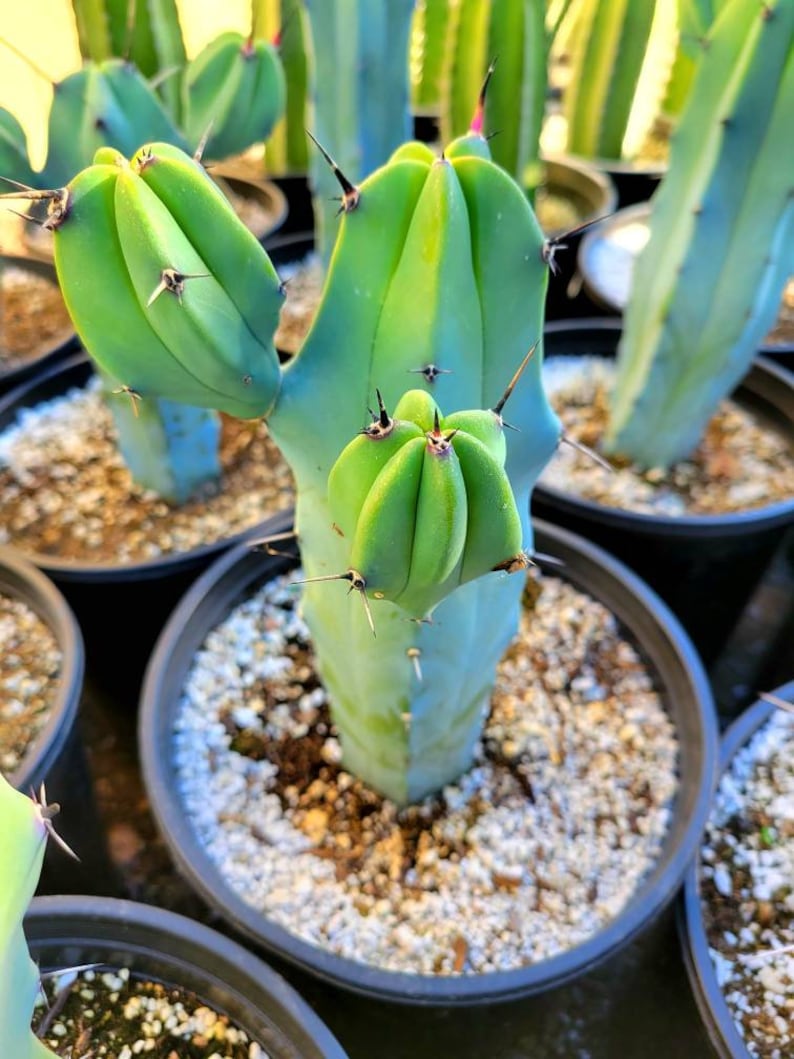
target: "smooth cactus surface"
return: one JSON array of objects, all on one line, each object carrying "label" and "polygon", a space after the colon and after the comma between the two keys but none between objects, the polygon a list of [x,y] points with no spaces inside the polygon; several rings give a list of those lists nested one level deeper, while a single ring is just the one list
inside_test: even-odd
[{"label": "smooth cactus surface", "polygon": [[0,921],[0,1021],[4,1054],[15,1059],[50,1059],[55,1055],[37,1039],[30,1028],[35,1000],[40,988],[39,972],[29,953],[23,930],[23,917],[37,887],[47,840],[47,830],[40,806],[32,799],[16,791],[0,773]]},{"label": "smooth cactus surface", "polygon": [[483,119],[487,129],[495,133],[490,145],[493,158],[518,180],[532,187],[539,183],[539,142],[546,104],[548,47],[545,0],[463,0],[450,11],[442,79],[441,133],[445,140],[463,134],[469,127],[477,102],[478,92],[491,62],[496,60],[494,75],[488,88]]},{"label": "smooth cactus surface", "polygon": [[449,0],[418,0],[415,7],[411,29],[410,50],[412,101],[417,108],[433,107],[439,105],[441,98],[441,83],[447,35],[447,28],[451,6]]},{"label": "smooth cactus surface", "polygon": [[17,119],[9,112],[4,109],[0,108],[0,175],[27,186],[34,186],[36,178],[29,161],[25,133]]},{"label": "smooth cactus surface", "polygon": [[646,466],[665,466],[690,454],[716,407],[746,373],[762,338],[774,320],[786,280],[794,269],[794,142],[789,132],[794,124],[794,4],[787,2],[760,4],[752,0],[728,0],[709,33],[690,96],[672,145],[669,169],[654,200],[649,241],[637,262],[618,355],[618,378],[612,398],[608,447]]},{"label": "smooth cactus surface", "polygon": [[[137,0],[131,5],[129,0],[71,0],[81,53],[85,59],[98,63],[113,57],[123,58],[132,62],[146,78],[164,75],[157,91],[175,122],[179,123],[181,115],[181,98],[178,78],[173,72],[179,72],[186,62],[186,54],[175,0]],[[152,130],[147,135],[153,139],[157,134]]]},{"label": "smooth cactus surface", "polygon": [[[576,7],[576,23],[571,36],[571,78],[564,96],[564,111],[568,125],[567,150],[586,157],[617,159],[622,157],[624,143],[649,44],[657,3],[669,4],[667,0],[582,0]],[[655,99],[643,103],[650,114],[655,112],[661,101],[674,52],[670,46],[666,69],[659,69],[652,81]]]},{"label": "smooth cactus surface", "polygon": [[[437,789],[467,769],[485,716],[498,660],[517,629],[526,568],[533,547],[528,511],[531,487],[559,441],[560,427],[540,386],[541,352],[527,356],[541,338],[549,249],[522,189],[490,157],[484,138],[472,135],[449,144],[441,159],[422,144],[407,143],[357,188],[345,180],[339,235],[314,325],[298,355],[280,373],[270,344],[280,292],[276,277],[235,233],[236,221],[191,160],[162,144],[140,150],[129,164],[102,151],[97,163],[73,181],[71,206],[55,231],[58,274],[80,330],[119,382],[140,391],[141,406],[154,395],[203,404],[269,414],[270,429],[298,480],[296,522],[306,579],[303,604],[348,768],[402,805]],[[104,305],[129,315],[129,328],[143,337],[136,350],[114,345]],[[165,268],[197,272],[180,293],[158,289]],[[118,233],[117,257],[85,253],[85,246],[110,245],[111,230]],[[213,312],[223,304],[224,327],[216,328]],[[262,373],[241,387],[241,373],[256,371]],[[179,256],[186,245],[202,259]],[[378,404],[371,424],[366,411]]]},{"label": "smooth cactus surface", "polygon": [[87,62],[82,68],[55,85],[48,125],[48,147],[46,164],[37,184],[44,187],[62,186],[92,162],[97,149],[109,146],[129,155],[144,141],[165,141],[183,148],[187,146],[185,139],[173,123],[157,96],[136,67],[122,59],[110,59],[98,64]]},{"label": "smooth cactus surface", "polygon": [[278,53],[284,73],[286,96],[284,115],[276,124],[267,141],[265,161],[268,173],[274,175],[307,173],[309,163],[309,143],[306,130],[310,120],[307,112],[309,93],[309,45],[310,31],[307,13],[302,0],[252,0],[252,32],[255,38],[277,41]]},{"label": "smooth cactus surface", "polygon": [[183,79],[183,123],[188,142],[195,148],[206,138],[205,158],[221,159],[240,152],[257,142],[266,139],[284,110],[286,89],[283,70],[275,49],[269,42],[229,31],[213,39],[186,67]]},{"label": "smooth cactus surface", "polygon": [[[351,181],[358,181],[386,162],[393,151],[411,136],[410,102],[409,45],[413,0],[307,0],[313,54],[311,131]],[[315,201],[315,224],[319,249],[327,259],[334,242],[338,204],[332,200],[339,192],[332,174],[317,153],[312,151],[310,174]]]}]

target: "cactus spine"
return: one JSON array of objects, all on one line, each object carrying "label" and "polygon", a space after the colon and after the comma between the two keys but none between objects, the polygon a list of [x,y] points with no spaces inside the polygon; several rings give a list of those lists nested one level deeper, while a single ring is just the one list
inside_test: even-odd
[{"label": "cactus spine", "polygon": [[[358,181],[386,162],[393,151],[410,136],[408,53],[414,0],[307,0],[313,51],[312,103],[313,113],[312,131],[352,182]],[[318,245],[326,258],[334,241],[337,207],[332,198],[338,192],[333,176],[318,155],[312,152],[310,174],[315,202],[315,219]]]},{"label": "cactus spine", "polygon": [[477,103],[478,92],[490,63],[498,60],[485,103],[484,123],[487,129],[498,132],[490,145],[493,159],[521,182],[533,188],[539,183],[539,141],[546,103],[548,48],[545,0],[461,0],[450,12],[442,85],[441,127],[444,141],[462,134],[468,129]]},{"label": "cactus spine", "polygon": [[30,798],[16,791],[0,773],[0,925],[0,1024],[5,1053],[15,1059],[51,1059],[55,1055],[37,1039],[31,1029],[31,1020],[40,982],[38,970],[29,953],[23,930],[23,917],[37,887],[48,834],[47,815],[49,810]]},{"label": "cactus spine", "polygon": [[786,2],[759,4],[752,0],[728,0],[709,33],[690,98],[673,143],[669,169],[654,200],[649,242],[637,262],[619,350],[618,379],[613,393],[608,448],[628,455],[643,466],[666,466],[687,455],[699,440],[715,408],[747,371],[760,341],[774,320],[786,280],[794,269],[794,197],[793,193],[794,147],[789,131],[794,123],[794,4]]}]

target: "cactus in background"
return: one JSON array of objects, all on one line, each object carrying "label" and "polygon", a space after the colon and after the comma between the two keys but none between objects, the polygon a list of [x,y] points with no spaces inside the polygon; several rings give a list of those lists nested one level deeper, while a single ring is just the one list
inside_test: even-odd
[{"label": "cactus in background", "polygon": [[29,161],[26,138],[24,131],[16,118],[9,112],[4,109],[0,108],[0,173],[11,180],[31,187],[36,178]]},{"label": "cactus in background", "polygon": [[702,43],[719,10],[724,6],[725,0],[678,0],[677,8],[679,35],[678,46],[673,66],[661,110],[665,117],[676,119],[680,116],[688,97],[698,61],[702,52]]},{"label": "cactus in background", "polygon": [[241,152],[256,142],[267,138],[284,110],[286,90],[283,71],[275,47],[263,40],[229,31],[213,39],[185,68],[182,82],[184,127],[188,142],[195,148],[208,133],[204,155],[209,158],[220,159]]},{"label": "cactus in background", "polygon": [[673,142],[669,168],[653,203],[649,241],[636,263],[618,356],[618,377],[612,398],[608,448],[626,454],[643,466],[666,466],[687,455],[702,435],[717,406],[748,370],[761,339],[774,320],[786,280],[794,270],[794,199],[792,195],[794,103],[794,5],[789,0],[760,4],[753,0],[728,0],[708,35],[691,94]]},{"label": "cactus in background", "polygon": [[309,67],[308,44],[310,30],[307,13],[302,0],[252,0],[252,33],[254,37],[275,41],[284,73],[286,89],[286,102],[284,116],[276,124],[266,144],[266,165],[268,173],[274,175],[306,173],[309,163],[308,139],[306,135],[309,86]]},{"label": "cactus in background", "polygon": [[442,84],[441,129],[444,140],[465,133],[477,102],[478,89],[491,62],[497,60],[496,71],[488,89],[484,117],[485,127],[497,133],[490,144],[493,158],[526,187],[534,189],[540,181],[539,140],[546,106],[549,37],[546,28],[546,0],[462,0],[450,9]]},{"label": "cactus in background", "polygon": [[51,819],[58,808],[44,805],[16,791],[0,773],[0,933],[0,1023],[5,1054],[16,1059],[53,1059],[54,1055],[31,1031],[31,1020],[40,985],[38,968],[31,958],[23,931],[23,917],[37,887],[48,835],[52,831]]},{"label": "cactus in background", "polygon": [[418,0],[415,10],[411,29],[410,54],[412,101],[415,109],[433,108],[438,107],[441,101],[441,84],[451,0]]},{"label": "cactus in background", "polygon": [[[506,172],[491,161],[483,138],[474,134],[451,143],[440,160],[425,146],[409,142],[357,188],[338,172],[343,191],[340,230],[315,323],[297,357],[280,369],[270,341],[281,291],[270,265],[248,261],[249,248],[227,206],[202,185],[193,162],[171,147],[156,144],[139,151],[128,166],[106,155],[74,180],[54,233],[58,271],[65,297],[90,350],[121,387],[147,397],[161,395],[250,414],[268,412],[271,432],[298,480],[296,525],[307,582],[302,601],[348,768],[399,803],[415,800],[453,780],[469,766],[486,712],[498,660],[517,629],[524,578],[532,547],[529,513],[530,488],[560,439],[560,428],[540,386],[541,356],[525,356],[541,337],[550,251],[526,197]],[[109,313],[141,336],[135,352],[116,344],[120,327],[106,328]],[[501,411],[514,387],[508,420],[518,429],[505,436]],[[225,314],[241,326],[217,328],[214,316],[233,299]],[[152,295],[177,269],[185,284]],[[362,417],[377,396],[379,405],[372,424],[361,433]],[[116,228],[125,253],[112,249]],[[109,243],[110,253],[83,252]]]},{"label": "cactus in background", "polygon": [[186,62],[186,54],[175,0],[115,0],[70,0],[77,28],[80,51],[83,58],[98,64],[112,57],[122,58],[133,63],[147,79],[165,74],[157,90],[173,121],[178,125],[181,120],[181,96],[178,78],[171,73],[180,71]]},{"label": "cactus in background", "polygon": [[130,155],[144,140],[163,140],[187,149],[186,140],[172,122],[154,91],[136,68],[122,59],[110,59],[97,64],[90,62],[55,85],[48,126],[48,146],[46,164],[36,183],[41,187],[63,186],[79,171],[89,165],[99,147],[111,147]]},{"label": "cactus in background", "polygon": [[677,34],[674,16],[675,5],[667,0],[579,0],[570,37],[572,76],[562,99],[568,128],[567,151],[584,157],[618,159],[624,156],[630,123],[644,126],[633,138],[639,144],[658,113],[674,59]]},{"label": "cactus in background", "polygon": [[[313,56],[312,96],[313,116],[312,131],[353,183],[385,163],[393,151],[411,135],[408,48],[414,0],[307,0]],[[326,259],[333,244],[338,206],[332,199],[337,190],[334,178],[317,154],[313,153],[309,172],[315,201],[315,222],[318,246]]]}]

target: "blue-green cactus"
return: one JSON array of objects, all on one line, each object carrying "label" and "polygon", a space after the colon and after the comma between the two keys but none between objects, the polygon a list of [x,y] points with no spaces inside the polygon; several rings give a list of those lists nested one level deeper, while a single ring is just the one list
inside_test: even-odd
[{"label": "blue-green cactus", "polygon": [[[421,144],[407,143],[359,186],[343,181],[343,214],[320,308],[302,350],[282,369],[271,346],[280,289],[271,267],[250,259],[236,219],[200,188],[194,163],[166,145],[149,145],[127,165],[101,158],[70,184],[70,206],[55,227],[56,261],[65,296],[86,343],[120,388],[136,390],[144,401],[158,394],[209,407],[268,414],[271,432],[295,474],[298,490],[296,524],[306,578],[303,605],[349,768],[399,803],[412,801],[454,779],[470,764],[488,703],[498,660],[517,628],[524,577],[532,547],[528,500],[533,483],[558,442],[561,428],[541,389],[541,354],[526,355],[541,339],[549,252],[530,205],[510,175],[490,160],[485,139],[473,135],[450,143],[441,159]],[[104,308],[84,296],[86,261],[92,261],[90,285],[113,283],[104,302],[117,317],[134,317],[139,341],[131,351],[106,333]],[[166,268],[204,274],[152,299]],[[375,399],[382,402],[375,426],[359,432]],[[503,432],[502,406],[514,388],[508,412],[513,431]],[[117,230],[125,251],[108,251]],[[232,311],[247,328],[228,327]]]},{"label": "blue-green cactus", "polygon": [[721,399],[728,395],[748,369],[760,341],[774,320],[786,280],[794,269],[794,142],[789,132],[794,124],[794,5],[786,0],[761,4],[753,0],[728,0],[707,36],[688,105],[683,114],[672,147],[669,169],[653,202],[650,239],[637,261],[618,356],[618,377],[612,398],[608,449],[626,454],[642,466],[666,466],[692,452]]}]

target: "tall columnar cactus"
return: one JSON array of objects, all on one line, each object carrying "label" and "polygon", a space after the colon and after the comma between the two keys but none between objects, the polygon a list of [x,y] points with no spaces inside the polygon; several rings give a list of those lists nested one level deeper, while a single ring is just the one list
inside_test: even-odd
[{"label": "tall columnar cactus", "polygon": [[266,166],[268,174],[277,175],[306,173],[309,163],[308,140],[306,130],[308,123],[309,67],[308,44],[310,31],[307,13],[302,0],[252,0],[252,33],[254,37],[277,42],[278,52],[283,67],[286,90],[286,101],[284,115],[276,124],[266,143]]},{"label": "tall columnar cactus", "polygon": [[71,0],[81,53],[84,59],[99,63],[114,57],[130,60],[147,79],[163,75],[157,90],[173,121],[179,125],[181,118],[181,96],[177,74],[186,63],[186,54],[175,0]]},{"label": "tall columnar cactus", "polygon": [[477,94],[491,62],[497,60],[495,74],[489,86],[484,117],[486,128],[496,134],[491,143],[492,158],[528,187],[534,188],[540,182],[539,141],[546,106],[548,47],[545,0],[460,0],[450,10],[441,87],[441,118],[442,136],[445,140],[462,134],[468,129],[477,101]]},{"label": "tall columnar cactus", "polygon": [[[349,768],[400,803],[414,800],[452,780],[469,765],[486,710],[498,660],[517,628],[524,578],[510,573],[525,568],[533,546],[528,512],[531,487],[559,440],[560,428],[540,386],[541,355],[525,356],[541,337],[549,251],[529,203],[510,175],[491,161],[481,136],[454,141],[439,159],[421,144],[407,144],[357,188],[344,178],[340,229],[316,322],[297,357],[281,370],[270,340],[280,288],[270,266],[250,259],[233,218],[208,191],[199,199],[193,163],[165,145],[150,145],[126,164],[109,164],[105,155],[71,184],[62,221],[55,228],[56,260],[67,303],[115,382],[142,395],[182,396],[193,404],[269,413],[270,429],[298,480],[296,523],[306,579],[303,605]],[[140,336],[135,355],[104,329],[113,304]],[[126,242],[124,254],[82,255],[79,241],[112,245],[116,228]],[[111,284],[101,305],[83,293],[87,266]],[[216,331],[212,312],[228,299],[237,304],[229,316],[248,325]],[[150,300],[163,275],[208,273]],[[514,388],[506,414],[515,431],[503,432],[502,407]],[[243,303],[256,291],[257,320]],[[369,427],[365,411],[379,403]]]},{"label": "tall columnar cactus", "polygon": [[619,159],[623,156],[625,139],[634,107],[644,108],[646,128],[650,126],[659,109],[674,58],[677,32],[673,16],[675,5],[667,0],[578,0],[575,10],[576,22],[571,33],[571,77],[564,95],[564,110],[568,128],[567,149],[572,153],[588,157]]},{"label": "tall columnar cactus", "polygon": [[417,0],[411,29],[410,54],[412,101],[417,109],[439,106],[441,101],[441,85],[448,24],[451,5],[450,0]]},{"label": "tall columnar cactus", "polygon": [[608,445],[646,466],[666,466],[690,453],[718,404],[746,373],[760,341],[775,319],[785,282],[794,269],[794,140],[794,5],[788,0],[760,4],[755,0],[728,0],[708,35],[688,105],[677,128],[668,171],[654,199],[649,242],[637,261],[619,352],[618,379],[613,394]]},{"label": "tall columnar cactus", "polygon": [[29,953],[23,930],[23,917],[37,887],[47,840],[51,810],[17,791],[0,775],[0,921],[0,1024],[4,1053],[17,1059],[51,1059],[55,1055],[39,1041],[30,1028],[35,1001],[40,989],[39,972]]},{"label": "tall columnar cactus", "polygon": [[[309,128],[352,181],[358,181],[386,162],[392,152],[410,136],[409,38],[414,0],[307,0],[311,34],[313,119]],[[333,245],[338,204],[332,200],[337,191],[335,180],[319,156],[312,152],[310,174],[315,200],[315,220],[319,247],[327,258]]]}]

